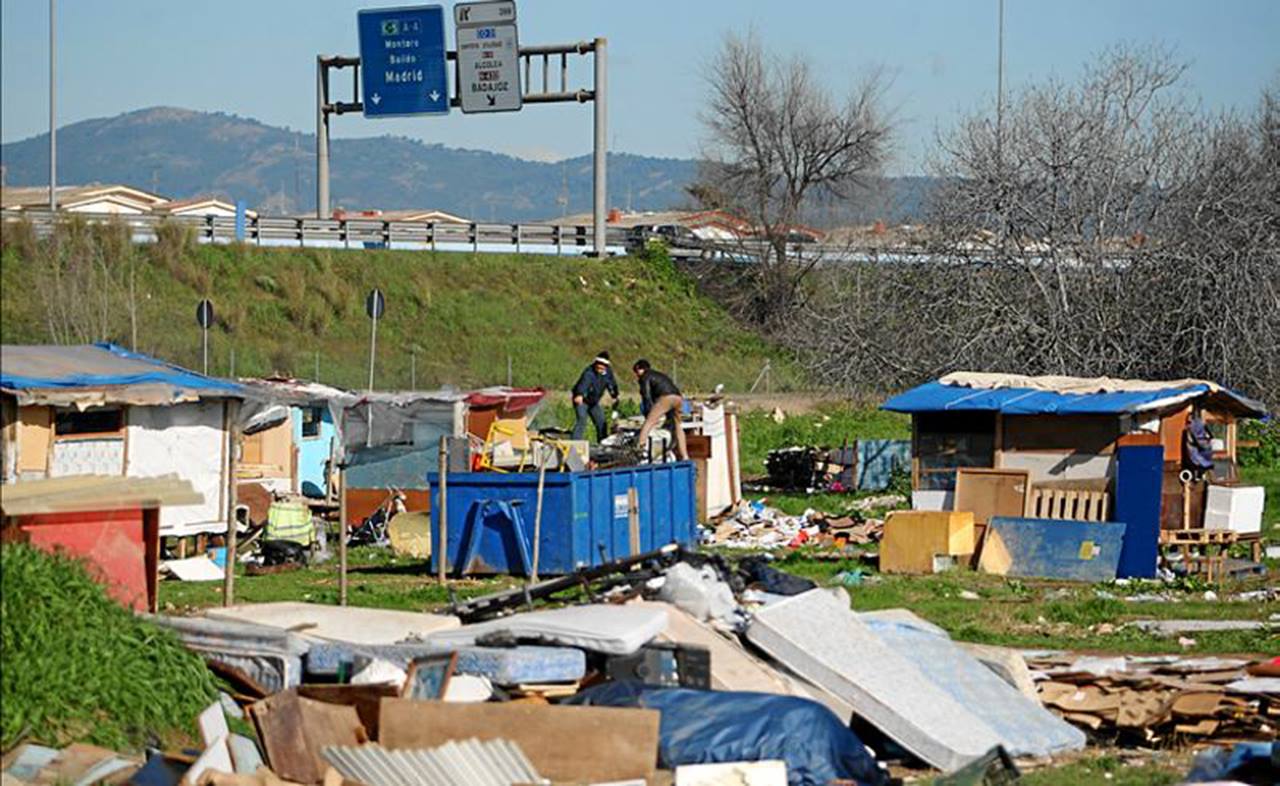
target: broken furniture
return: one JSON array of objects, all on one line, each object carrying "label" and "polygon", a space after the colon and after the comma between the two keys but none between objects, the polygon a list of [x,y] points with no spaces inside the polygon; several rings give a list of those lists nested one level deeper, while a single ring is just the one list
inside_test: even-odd
[{"label": "broken furniture", "polygon": [[885,573],[934,573],[950,567],[966,564],[970,561],[975,550],[974,514],[970,512],[922,511],[893,511],[886,518],[879,554],[879,569]]}]

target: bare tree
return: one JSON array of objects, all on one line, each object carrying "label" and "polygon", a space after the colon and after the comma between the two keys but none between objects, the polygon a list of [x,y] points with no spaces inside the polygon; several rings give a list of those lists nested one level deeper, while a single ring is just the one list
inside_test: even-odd
[{"label": "bare tree", "polygon": [[943,139],[933,172],[941,184],[931,199],[929,254],[922,261],[858,264],[822,271],[815,298],[785,336],[823,379],[849,387],[894,387],[961,367],[1061,374],[1212,378],[1274,401],[1280,396],[1280,107],[1274,88],[1250,116],[1205,117],[1178,89],[1183,67],[1164,50],[1120,48],[1106,53],[1075,85],[1054,81],[1030,87],[1012,100],[999,129],[989,113],[968,117]]},{"label": "bare tree", "polygon": [[824,200],[848,198],[852,190],[876,175],[889,150],[890,124],[881,109],[883,81],[875,74],[854,87],[844,102],[835,100],[804,59],[777,60],[767,56],[754,33],[743,37],[729,34],[706,74],[711,96],[702,120],[708,139],[699,179],[688,191],[703,206],[731,211],[751,223],[758,235],[751,247],[752,264],[746,271],[745,303],[739,303],[743,314],[766,328],[774,327],[796,302],[801,282],[814,263],[791,238],[809,208]]}]

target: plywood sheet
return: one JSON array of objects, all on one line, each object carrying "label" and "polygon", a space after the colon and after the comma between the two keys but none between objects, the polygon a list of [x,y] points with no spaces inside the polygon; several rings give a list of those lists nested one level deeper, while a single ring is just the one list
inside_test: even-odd
[{"label": "plywood sheet", "polygon": [[46,472],[48,468],[49,450],[52,433],[52,408],[43,406],[29,406],[19,408],[18,431],[18,449],[17,472]]},{"label": "plywood sheet", "polygon": [[887,518],[880,550],[880,570],[887,573],[932,573],[935,555],[959,555],[972,554],[975,549],[974,515],[970,512],[930,511],[894,511]]},{"label": "plywood sheet", "polygon": [[496,703],[464,704],[403,699],[384,699],[381,706],[379,742],[387,749],[435,747],[449,741],[475,738],[480,740],[507,739],[519,744],[541,775],[555,781],[586,782],[646,779],[654,774],[657,759],[659,712],[653,710],[596,707],[556,706],[522,703]]},{"label": "plywood sheet", "polygon": [[259,740],[263,743],[271,769],[283,779],[306,784],[320,782],[327,766],[320,755],[323,748],[330,745],[359,745],[368,739],[354,707],[329,704],[298,696],[296,690],[287,690],[250,705],[250,714],[256,726]]},{"label": "plywood sheet", "polygon": [[987,524],[994,516],[1023,516],[1026,508],[1026,499],[1029,489],[1029,474],[1026,470],[1010,469],[982,469],[962,468],[957,470],[954,511],[972,511],[975,524]]}]

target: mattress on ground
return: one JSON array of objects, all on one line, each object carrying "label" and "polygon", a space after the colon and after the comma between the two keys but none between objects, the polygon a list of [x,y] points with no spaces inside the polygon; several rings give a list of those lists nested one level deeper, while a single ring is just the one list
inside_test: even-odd
[{"label": "mattress on ground", "polygon": [[433,634],[427,638],[432,645],[457,648],[476,644],[480,640],[491,636],[511,638],[517,640],[569,646],[607,654],[631,654],[662,633],[667,628],[667,615],[664,609],[634,605],[593,604],[542,611],[527,612]]},{"label": "mattress on ground", "polygon": [[459,653],[455,673],[486,677],[496,685],[513,685],[533,683],[572,682],[586,676],[586,660],[584,652],[576,648],[524,645],[513,647],[464,647],[454,650],[438,645],[425,643],[377,646],[353,645],[342,642],[317,642],[311,647],[306,660],[306,673],[318,676],[332,676],[338,674],[342,663],[352,664],[357,657],[383,659],[403,668],[416,658],[453,651]]},{"label": "mattress on ground", "polygon": [[818,588],[769,605],[757,611],[747,631],[747,639],[793,671],[850,704],[858,715],[927,763],[949,773],[1001,743],[1000,737],[987,723],[929,678],[906,656],[884,643],[871,628],[850,611],[847,595]]},{"label": "mattress on ground", "polygon": [[245,604],[207,610],[204,615],[209,618],[253,623],[294,631],[309,637],[365,644],[392,644],[412,638],[420,638],[441,630],[457,628],[461,622],[454,616],[384,609],[292,602]]},{"label": "mattress on ground", "polygon": [[952,641],[944,631],[921,619],[888,619],[865,615],[858,615],[882,643],[909,660],[927,677],[985,722],[999,735],[1006,750],[1014,756],[1044,756],[1083,748],[1086,741],[1084,733],[1048,711],[1037,701],[1029,699]]}]

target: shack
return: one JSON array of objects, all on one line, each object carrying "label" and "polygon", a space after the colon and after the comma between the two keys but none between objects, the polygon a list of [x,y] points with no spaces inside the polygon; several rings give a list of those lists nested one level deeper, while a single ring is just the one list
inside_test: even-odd
[{"label": "shack", "polygon": [[349,391],[318,383],[279,377],[265,378],[243,378],[239,380],[252,400],[256,412],[245,420],[237,477],[241,484],[258,484],[270,492],[300,494],[312,500],[336,500],[337,459],[340,454],[339,426],[344,408],[357,401],[360,396]]},{"label": "shack", "polygon": [[1198,380],[1152,381],[956,372],[888,399],[881,408],[912,415],[912,472],[913,490],[954,491],[958,467],[1026,469],[1033,484],[1061,480],[1085,480],[1114,477],[1115,449],[1119,437],[1130,434],[1154,435],[1163,449],[1163,462],[1174,465],[1181,462],[1185,429],[1193,409],[1198,406],[1214,439],[1215,477],[1231,482],[1238,478],[1236,466],[1239,419],[1265,416],[1265,405],[1211,382]]},{"label": "shack", "polygon": [[232,382],[213,378],[106,342],[88,345],[5,345],[0,348],[0,413],[4,482],[89,475],[144,478],[174,474],[187,481],[203,502],[161,506],[158,527],[160,537],[226,532],[232,479],[234,436],[243,388]]},{"label": "shack", "polygon": [[[1009,517],[1126,523],[1124,551],[1120,558],[1120,575],[1153,575],[1157,542],[1167,542],[1160,530],[1204,530],[1206,500],[1215,492],[1230,494],[1237,482],[1238,421],[1266,415],[1264,404],[1203,379],[1157,381],[959,372],[919,386],[886,401],[882,408],[912,415],[912,471],[913,505],[916,509],[972,511],[979,529],[992,517]],[[1198,412],[1212,437],[1213,470],[1204,479],[1184,471],[1184,440],[1193,412]]]},{"label": "shack", "polygon": [[469,469],[470,445],[503,442],[528,450],[527,426],[545,397],[544,389],[497,386],[469,391],[446,389],[427,391],[376,392],[361,395],[344,409],[339,430],[345,465],[346,523],[357,524],[384,504],[393,490],[402,494],[407,511],[429,511],[429,488],[426,481],[427,473],[438,470],[441,437],[448,437],[459,441],[452,454],[460,472]]}]

